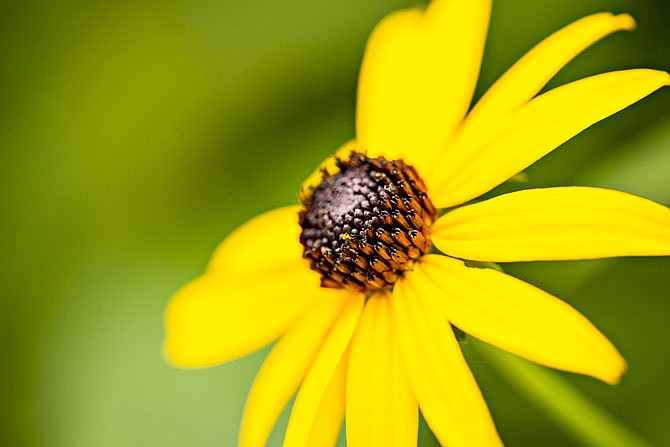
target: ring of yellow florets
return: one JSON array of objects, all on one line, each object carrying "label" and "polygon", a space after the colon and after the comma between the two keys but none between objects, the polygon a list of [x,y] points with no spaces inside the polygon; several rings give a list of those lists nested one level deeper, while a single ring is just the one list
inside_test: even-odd
[{"label": "ring of yellow florets", "polygon": [[430,248],[430,227],[436,216],[437,212],[426,192],[426,187],[414,168],[401,160],[389,161],[382,157],[369,158],[360,153],[352,152],[347,160],[337,159],[338,171],[333,174],[324,171],[322,181],[301,199],[304,208],[299,215],[299,222],[302,229],[299,240],[303,246],[303,257],[309,260],[312,269],[321,274],[321,287],[340,288],[351,288],[361,291],[366,291],[391,287],[400,275]]}]

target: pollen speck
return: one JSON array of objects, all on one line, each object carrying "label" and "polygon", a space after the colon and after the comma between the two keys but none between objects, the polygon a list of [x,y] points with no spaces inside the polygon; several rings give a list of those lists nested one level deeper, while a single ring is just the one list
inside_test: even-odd
[{"label": "pollen speck", "polygon": [[310,260],[311,268],[321,274],[323,287],[340,288],[351,288],[361,291],[388,288],[430,248],[430,227],[436,216],[436,210],[428,196],[425,185],[414,168],[401,160],[387,160],[383,157],[369,158],[359,152],[354,152],[345,160],[338,160],[339,171],[333,174],[324,174],[322,181],[303,200],[303,208],[299,217],[302,230],[299,240],[303,246],[303,257]]}]

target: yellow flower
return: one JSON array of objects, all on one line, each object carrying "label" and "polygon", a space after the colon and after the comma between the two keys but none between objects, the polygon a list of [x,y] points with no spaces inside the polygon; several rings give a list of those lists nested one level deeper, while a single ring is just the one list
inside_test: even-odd
[{"label": "yellow flower", "polygon": [[510,193],[476,203],[465,204],[511,178],[579,132],[669,83],[669,74],[644,68],[595,75],[537,95],[557,72],[584,49],[613,32],[635,28],[631,16],[602,13],[582,18],[545,39],[511,67],[469,111],[481,61],[490,14],[490,0],[435,0],[425,9],[408,9],[391,14],[378,25],[369,39],[360,74],[356,116],[356,137],[322,165],[300,190],[301,204],[263,213],[233,232],[215,252],[206,273],[178,291],[167,308],[165,352],[169,360],[180,367],[208,367],[246,355],[277,339],[250,391],[241,430],[241,446],[263,446],[279,414],[297,390],[285,438],[285,446],[332,445],[345,415],[348,446],[417,445],[418,408],[441,443],[450,446],[493,446],[501,443],[484,400],[460,350],[451,325],[477,338],[538,363],[616,384],[627,364],[610,342],[582,315],[562,301],[526,283],[492,269],[468,267],[462,260],[504,262],[670,255],[670,208],[617,191],[584,187],[541,188]]}]

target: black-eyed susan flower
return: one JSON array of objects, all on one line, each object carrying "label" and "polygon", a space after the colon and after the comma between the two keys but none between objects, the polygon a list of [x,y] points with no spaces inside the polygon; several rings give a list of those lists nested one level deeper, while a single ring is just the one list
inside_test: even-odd
[{"label": "black-eyed susan flower", "polygon": [[213,366],[253,352],[279,338],[259,372],[249,395],[241,430],[240,445],[254,447],[264,445],[278,415],[297,391],[285,437],[285,446],[332,445],[345,415],[348,446],[416,446],[419,408],[441,444],[452,446],[493,446],[501,443],[483,397],[462,355],[452,327],[535,362],[565,371],[588,375],[612,384],[618,382],[627,364],[608,339],[575,309],[545,292],[494,269],[469,267],[463,260],[499,262],[670,255],[670,208],[622,192],[586,187],[563,187],[525,190],[466,204],[501,184],[592,124],[622,109],[670,82],[667,73],[645,69],[611,72],[579,80],[538,95],[547,82],[576,55],[606,35],[636,26],[631,16],[602,13],[583,18],[548,37],[514,64],[470,110],[489,22],[490,0],[435,0],[427,8],[394,12],[378,25],[368,42],[360,74],[356,116],[356,137],[322,165],[300,189],[300,204],[271,211],[252,219],[229,236],[215,252],[206,273],[178,291],[167,308],[165,354],[174,364],[184,367]]}]

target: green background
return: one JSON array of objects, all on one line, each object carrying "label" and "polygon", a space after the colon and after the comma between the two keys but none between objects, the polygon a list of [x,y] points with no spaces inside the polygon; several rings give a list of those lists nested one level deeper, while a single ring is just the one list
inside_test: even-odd
[{"label": "green background", "polygon": [[[176,288],[202,271],[213,248],[227,233],[253,215],[294,201],[298,185],[324,157],[353,135],[355,81],[365,41],[376,22],[391,10],[417,3],[412,1],[353,1],[268,0],[257,2],[160,1],[152,2],[3,2],[0,18],[0,86],[0,195],[2,202],[2,294],[0,300],[0,446],[234,446],[246,392],[267,350],[213,369],[185,372],[169,368],[160,357],[163,307]],[[610,387],[591,379],[564,374],[567,380],[655,445],[670,445],[670,388],[666,382],[670,365],[670,258],[507,265],[506,270],[559,296],[581,310],[614,341],[631,365],[620,386]],[[577,17],[604,10],[633,13],[639,25],[637,32],[616,34],[581,55],[554,79],[552,86],[607,70],[638,67],[670,69],[670,14],[667,0],[550,1],[496,1],[477,96],[534,43]],[[594,185],[622,189],[668,204],[670,200],[670,91],[666,89],[581,134],[528,170],[531,186]],[[507,445],[565,445],[575,442],[533,404],[523,399],[487,362],[471,353],[469,359]],[[286,414],[272,438],[279,445]]]}]

